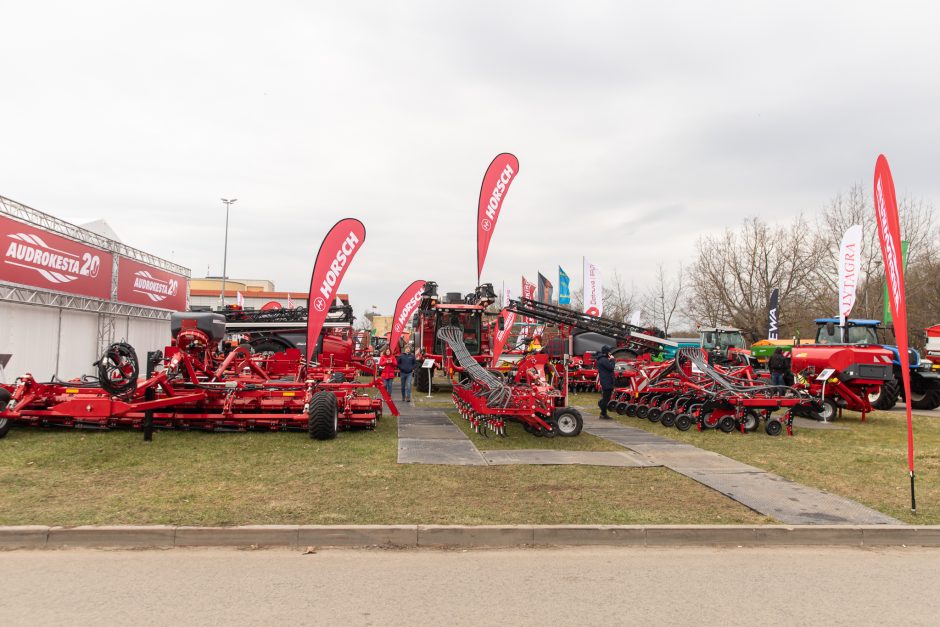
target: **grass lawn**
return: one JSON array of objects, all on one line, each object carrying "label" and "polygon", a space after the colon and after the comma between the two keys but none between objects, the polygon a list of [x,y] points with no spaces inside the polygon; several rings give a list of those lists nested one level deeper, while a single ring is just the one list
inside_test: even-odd
[{"label": "grass lawn", "polygon": [[397,464],[397,422],[386,415],[375,432],[344,432],[334,441],[314,442],[301,433],[232,433],[156,432],[152,444],[144,444],[140,432],[116,431],[40,430],[14,427],[0,443],[0,524],[178,524],[201,525],[280,524],[562,524],[766,523],[772,521],[688,479],[663,468],[614,468],[563,466],[516,466],[464,467]]},{"label": "grass lawn", "polygon": [[[860,413],[845,412],[843,417],[834,423],[848,430],[822,430],[794,427],[794,437],[765,435],[763,428],[752,434],[725,434],[716,430],[683,432],[644,420],[611,414],[624,424],[700,447],[775,473],[792,480],[853,499],[905,522],[920,524],[940,524],[940,419],[914,415],[915,462],[918,514],[910,513],[910,482],[907,470],[907,442],[906,419],[902,413],[876,412],[869,415],[866,423],[860,423]],[[587,407],[596,407],[598,394],[581,394],[571,403]]]}]

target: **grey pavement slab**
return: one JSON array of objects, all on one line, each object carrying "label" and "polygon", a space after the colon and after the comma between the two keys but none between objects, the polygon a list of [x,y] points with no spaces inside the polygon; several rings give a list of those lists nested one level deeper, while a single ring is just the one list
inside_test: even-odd
[{"label": "grey pavement slab", "polygon": [[448,439],[457,440],[466,438],[462,431],[453,425],[448,426],[446,425],[424,424],[409,424],[407,425],[400,425],[398,430],[399,438],[412,439]]},{"label": "grey pavement slab", "polygon": [[653,464],[665,466],[711,488],[756,511],[788,524],[837,525],[884,524],[899,525],[900,521],[849,499],[796,483],[779,476],[715,453],[615,422],[595,420],[585,420],[585,430],[592,434],[609,440],[645,456]]},{"label": "grey pavement slab", "polygon": [[489,465],[510,465],[514,464],[533,465],[579,465],[629,467],[647,467],[656,465],[643,456],[634,454],[627,451],[619,452],[573,451],[534,449],[532,450],[499,450],[483,451],[482,455]]},{"label": "grey pavement slab", "polygon": [[469,440],[445,439],[417,439],[399,438],[398,447],[398,463],[412,463],[454,465],[486,465],[485,459]]}]

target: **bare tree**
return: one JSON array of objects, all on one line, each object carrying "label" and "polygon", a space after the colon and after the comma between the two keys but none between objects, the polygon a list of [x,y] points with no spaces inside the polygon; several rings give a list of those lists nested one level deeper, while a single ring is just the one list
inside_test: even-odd
[{"label": "bare tree", "polygon": [[668,335],[674,317],[678,312],[688,286],[686,276],[681,263],[675,275],[668,277],[661,262],[658,266],[655,284],[647,290],[643,311],[646,318]]}]

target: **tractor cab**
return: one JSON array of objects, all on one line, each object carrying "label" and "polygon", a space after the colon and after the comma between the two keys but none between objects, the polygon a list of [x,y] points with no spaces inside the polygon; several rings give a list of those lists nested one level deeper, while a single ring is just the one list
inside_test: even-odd
[{"label": "tractor cab", "polygon": [[747,345],[740,329],[728,327],[714,327],[704,328],[700,327],[700,347],[711,354],[718,354],[726,358],[732,349],[746,350]]},{"label": "tractor cab", "polygon": [[824,345],[840,345],[844,344],[857,345],[874,345],[883,344],[879,340],[877,331],[881,328],[878,320],[850,319],[846,320],[845,327],[839,327],[839,318],[821,318],[814,320],[817,326],[816,343]]}]

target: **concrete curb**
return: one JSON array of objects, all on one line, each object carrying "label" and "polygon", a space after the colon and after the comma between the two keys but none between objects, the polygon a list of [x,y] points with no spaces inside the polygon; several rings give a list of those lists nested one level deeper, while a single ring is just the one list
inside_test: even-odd
[{"label": "concrete curb", "polygon": [[485,526],[435,525],[260,525],[233,527],[147,526],[90,526],[68,527],[26,526],[0,527],[0,549],[32,549],[77,547],[100,548],[242,547],[247,546],[282,547],[367,547],[372,546],[406,548],[432,547],[445,548],[479,548],[533,546],[635,546],[656,547],[679,546],[814,546],[818,545],[864,547],[914,546],[940,547],[940,526],[875,525],[869,526],[798,526],[776,525],[759,526],[681,525],[640,526],[592,525],[489,525]]}]

